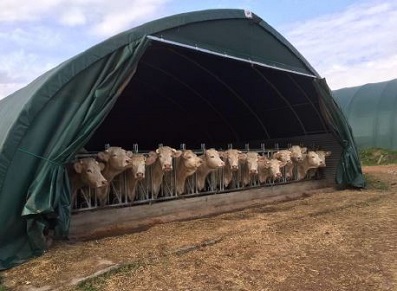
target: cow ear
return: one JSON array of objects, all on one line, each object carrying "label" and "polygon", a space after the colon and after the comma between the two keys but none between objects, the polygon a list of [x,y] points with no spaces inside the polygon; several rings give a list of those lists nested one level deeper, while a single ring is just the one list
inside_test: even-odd
[{"label": "cow ear", "polygon": [[288,162],[279,161],[280,167],[280,168],[285,166],[287,163]]},{"label": "cow ear", "polygon": [[155,153],[158,154],[160,153],[159,149],[156,149]]},{"label": "cow ear", "polygon": [[78,173],[81,173],[83,170],[82,162],[81,160],[76,162],[73,164],[73,166],[74,170]]},{"label": "cow ear", "polygon": [[109,159],[110,155],[108,151],[108,150],[100,152],[97,154],[99,159],[102,161],[103,161],[107,162]]},{"label": "cow ear", "polygon": [[330,151],[326,151],[325,154],[326,157],[331,155],[333,153]]},{"label": "cow ear", "polygon": [[100,171],[103,171],[105,168],[105,164],[101,162],[97,163],[99,164]]},{"label": "cow ear", "polygon": [[307,147],[302,147],[301,149],[301,153],[306,153],[307,151]]},{"label": "cow ear", "polygon": [[145,165],[146,163],[146,165],[150,165],[154,163],[155,162],[157,158],[157,154],[153,151],[151,151],[147,154],[146,159]]},{"label": "cow ear", "polygon": [[222,158],[227,158],[227,153],[224,151],[219,151],[219,157]]},{"label": "cow ear", "polygon": [[175,158],[177,158],[181,156],[182,155],[182,151],[181,150],[177,150],[173,149],[173,155],[171,155]]},{"label": "cow ear", "polygon": [[280,154],[281,155],[279,151],[278,151],[273,154],[273,158],[277,159],[280,158]]},{"label": "cow ear", "polygon": [[241,151],[238,157],[239,160],[242,161],[246,161],[248,156],[246,153],[241,153]]}]

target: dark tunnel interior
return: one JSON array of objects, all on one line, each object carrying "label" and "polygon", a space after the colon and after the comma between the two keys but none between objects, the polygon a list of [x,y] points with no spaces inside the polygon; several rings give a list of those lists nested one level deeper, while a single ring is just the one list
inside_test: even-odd
[{"label": "dark tunnel interior", "polygon": [[152,42],[140,61],[136,73],[117,101],[113,109],[86,145],[87,150],[102,150],[105,144],[131,149],[137,143],[141,150],[155,149],[160,143],[178,148],[182,142],[189,148],[199,148],[203,142],[208,147],[225,148],[231,143],[235,147],[241,147],[248,142],[254,147],[267,140],[287,137],[327,133],[328,129],[320,113],[317,93],[313,85],[313,77],[287,72],[177,46],[156,42]]}]

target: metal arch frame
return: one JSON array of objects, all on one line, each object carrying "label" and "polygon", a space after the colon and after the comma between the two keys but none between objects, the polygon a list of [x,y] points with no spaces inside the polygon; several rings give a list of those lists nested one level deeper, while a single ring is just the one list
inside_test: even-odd
[{"label": "metal arch frame", "polygon": [[[303,131],[304,135],[307,135],[307,131],[302,121],[299,116],[288,101],[281,93],[255,66],[269,68],[294,74],[313,78],[317,78],[319,77],[313,74],[309,74],[287,69],[265,64],[255,61],[221,53],[207,49],[201,48],[197,46],[193,46],[174,41],[169,40],[148,34],[147,38],[152,41],[160,42],[176,46],[198,51],[209,54],[215,55],[220,57],[232,59],[238,61],[249,63],[251,64],[253,69],[270,85],[277,94],[287,105],[293,113],[297,119]],[[187,57],[182,55],[184,57],[206,71],[206,72],[210,74],[225,86],[235,96],[245,105],[261,124],[268,138],[270,137],[265,127],[262,122],[259,118],[245,102],[239,96],[234,90],[218,77],[196,62]],[[319,114],[315,107],[314,108],[317,114]],[[322,123],[324,127],[324,123],[322,119]],[[170,49],[175,53],[175,50]],[[299,86],[299,90],[303,91],[302,90]],[[310,99],[309,102],[313,105]],[[305,95],[306,99],[308,97]],[[327,129],[326,127],[323,128]]]},{"label": "metal arch frame", "polygon": [[288,77],[305,97],[311,105],[319,118],[324,129],[324,130],[328,130],[328,129],[325,122],[324,121],[321,114],[320,113],[317,109],[312,101],[306,93],[294,78],[290,75],[288,75]]},{"label": "metal arch frame", "polygon": [[270,136],[265,125],[264,125],[262,121],[259,117],[252,109],[243,98],[241,98],[239,94],[224,81],[218,76],[213,73],[202,65],[198,63],[190,58],[172,49],[170,49],[172,52],[192,63],[204,71],[215,79],[220,83],[234,96],[242,103],[244,104],[244,105],[255,118],[261,126],[267,138],[270,138]]},{"label": "metal arch frame", "polygon": [[169,44],[194,50],[209,54],[231,59],[256,65],[263,67],[270,68],[277,70],[291,73],[305,76],[310,77],[317,78],[319,77],[313,74],[309,74],[279,67],[270,65],[248,59],[237,57],[223,53],[223,54],[218,52],[207,49],[204,49],[197,46],[193,46],[174,41],[169,40],[151,35],[146,36],[150,40]]},{"label": "metal arch frame", "polygon": [[176,81],[181,84],[192,92],[197,96],[203,100],[222,120],[225,123],[237,140],[239,140],[239,136],[238,134],[227,120],[211,103],[198,92],[193,88],[184,82],[174,75],[169,73],[158,67],[144,62],[140,62],[140,63],[152,68],[164,74],[169,76]]},{"label": "metal arch frame", "polygon": [[268,80],[263,74],[263,73],[253,66],[253,70],[258,73],[261,78],[267,82],[282,100],[287,104],[288,108],[292,111],[299,123],[303,131],[304,135],[307,135],[307,132],[304,125],[299,117],[299,116],[295,110],[294,110],[292,105],[290,103],[273,84],[273,83]]}]

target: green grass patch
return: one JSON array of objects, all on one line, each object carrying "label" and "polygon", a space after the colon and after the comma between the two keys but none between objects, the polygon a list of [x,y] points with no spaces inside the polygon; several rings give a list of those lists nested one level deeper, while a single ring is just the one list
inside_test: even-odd
[{"label": "green grass patch", "polygon": [[140,266],[145,265],[147,265],[142,262],[135,262],[133,263],[127,264],[115,269],[113,269],[103,274],[96,277],[85,280],[77,285],[77,289],[79,290],[86,291],[96,291],[103,290],[104,286],[106,283],[107,279],[115,275],[125,274],[136,271]]},{"label": "green grass patch", "polygon": [[386,191],[390,189],[390,185],[388,183],[384,182],[373,176],[368,174],[364,174],[366,181],[366,188],[368,189],[372,189],[377,190]]},{"label": "green grass patch", "polygon": [[397,163],[397,151],[393,150],[389,150],[380,148],[370,148],[366,149],[363,149],[359,151],[360,158],[362,165],[368,166],[375,165],[380,165],[393,164]]},{"label": "green grass patch", "polygon": [[0,274],[0,291],[7,291],[7,289],[3,284],[3,278]]}]

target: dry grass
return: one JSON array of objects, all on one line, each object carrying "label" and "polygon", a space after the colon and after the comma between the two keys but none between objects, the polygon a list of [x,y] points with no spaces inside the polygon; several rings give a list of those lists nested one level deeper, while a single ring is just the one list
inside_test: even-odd
[{"label": "dry grass", "polygon": [[[157,225],[143,232],[86,242],[75,243],[59,242],[45,255],[2,273],[4,284],[10,290],[46,290],[120,290],[365,290],[397,290],[397,196],[395,192],[397,179],[397,165],[364,168],[371,181],[370,187],[362,191],[341,191],[315,194],[304,199],[256,207],[210,218]],[[112,265],[111,271],[84,281],[76,285],[77,279],[89,276]]]}]

